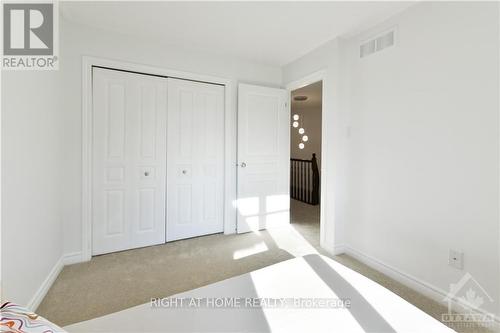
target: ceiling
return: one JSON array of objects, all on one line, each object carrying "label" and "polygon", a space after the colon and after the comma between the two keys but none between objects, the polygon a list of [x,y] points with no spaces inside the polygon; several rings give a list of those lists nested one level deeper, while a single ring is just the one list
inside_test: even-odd
[{"label": "ceiling", "polygon": [[302,56],[326,42],[336,37],[360,31],[382,21],[413,4],[409,2],[217,2],[68,2],[60,2],[61,13],[66,20],[86,25],[184,49],[225,55],[252,62],[276,66],[282,66]]},{"label": "ceiling", "polygon": [[[291,96],[292,94],[291,110],[304,110],[309,109],[320,110],[322,101],[322,81],[321,81],[305,86],[296,90],[292,91]],[[307,96],[307,100],[303,101],[295,101],[294,98],[296,96]]]}]

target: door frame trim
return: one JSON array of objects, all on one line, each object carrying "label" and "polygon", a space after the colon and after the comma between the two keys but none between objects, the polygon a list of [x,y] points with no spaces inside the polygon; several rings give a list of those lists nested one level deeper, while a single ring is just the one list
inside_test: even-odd
[{"label": "door frame trim", "polygon": [[[327,161],[326,154],[328,150],[327,144],[328,142],[329,128],[328,124],[325,120],[329,118],[327,115],[332,112],[330,107],[327,103],[326,96],[324,92],[327,85],[327,70],[320,70],[305,76],[300,79],[291,82],[286,85],[288,106],[291,114],[291,95],[292,91],[317,82],[322,81],[322,116],[321,120],[322,124],[321,147],[321,167],[320,190],[320,246],[326,250],[332,253],[334,252],[334,239],[328,239],[328,236],[334,233],[327,233],[327,229],[331,229],[334,230],[335,222],[332,215],[329,219],[327,215],[327,211],[325,203],[327,199]],[[333,197],[327,201],[335,207],[334,197]]]},{"label": "door frame trim", "polygon": [[82,246],[81,261],[89,261],[92,256],[92,160],[93,153],[92,140],[93,127],[92,110],[92,70],[93,66],[145,74],[175,78],[221,85],[225,86],[224,97],[224,143],[224,211],[223,217],[224,234],[230,234],[235,233],[236,223],[236,211],[233,204],[236,191],[236,180],[234,176],[236,147],[235,134],[236,119],[234,115],[236,111],[232,105],[231,98],[235,83],[230,79],[208,75],[199,74],[117,60],[90,56],[82,56],[82,160],[81,237]]}]

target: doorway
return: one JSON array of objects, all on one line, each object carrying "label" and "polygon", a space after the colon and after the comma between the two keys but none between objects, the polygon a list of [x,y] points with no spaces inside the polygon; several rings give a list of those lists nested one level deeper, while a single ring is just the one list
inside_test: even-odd
[{"label": "doorway", "polygon": [[291,117],[290,122],[291,126],[290,135],[290,213],[292,226],[314,247],[320,247],[320,238],[321,172],[322,126],[322,99],[323,81],[318,81],[291,91],[290,98]]}]

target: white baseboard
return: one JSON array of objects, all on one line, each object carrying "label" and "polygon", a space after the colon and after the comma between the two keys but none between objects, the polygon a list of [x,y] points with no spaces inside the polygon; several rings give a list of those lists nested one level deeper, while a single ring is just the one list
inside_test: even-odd
[{"label": "white baseboard", "polygon": [[41,285],[27,305],[27,308],[33,311],[37,311],[36,310],[62,270],[64,266],[85,261],[82,257],[82,252],[75,252],[64,255],[58,260],[49,273]]},{"label": "white baseboard", "polygon": [[[445,291],[433,285],[404,272],[377,259],[363,253],[349,246],[343,246],[344,252],[370,267],[386,275],[400,283],[422,294],[443,305],[448,305],[444,300],[448,293]],[[458,301],[455,299],[452,304],[452,310],[459,312],[463,312],[463,308]],[[497,329],[500,325],[500,317],[495,314],[495,326]],[[483,314],[489,314],[483,311],[479,311]]]},{"label": "white baseboard", "polygon": [[335,245],[333,249],[333,255],[337,255],[345,253],[346,249],[346,246],[343,244],[338,244],[340,245]]},{"label": "white baseboard", "polygon": [[37,311],[36,310],[49,290],[52,285],[58,276],[64,266],[63,261],[63,257],[61,257],[56,263],[51,270],[48,275],[27,305],[27,308],[33,311]]},{"label": "white baseboard", "polygon": [[82,262],[87,261],[83,259],[83,254],[80,250],[80,252],[76,252],[65,254],[63,257],[63,262],[64,266]]}]

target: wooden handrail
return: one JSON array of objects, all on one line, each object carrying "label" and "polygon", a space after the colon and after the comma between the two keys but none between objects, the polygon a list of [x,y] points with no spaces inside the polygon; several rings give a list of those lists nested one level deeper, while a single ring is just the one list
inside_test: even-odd
[{"label": "wooden handrail", "polygon": [[319,204],[320,198],[319,194],[320,178],[319,170],[315,152],[310,160],[291,158],[290,167],[291,167],[290,174],[290,193],[291,197],[309,204],[315,205]]}]

